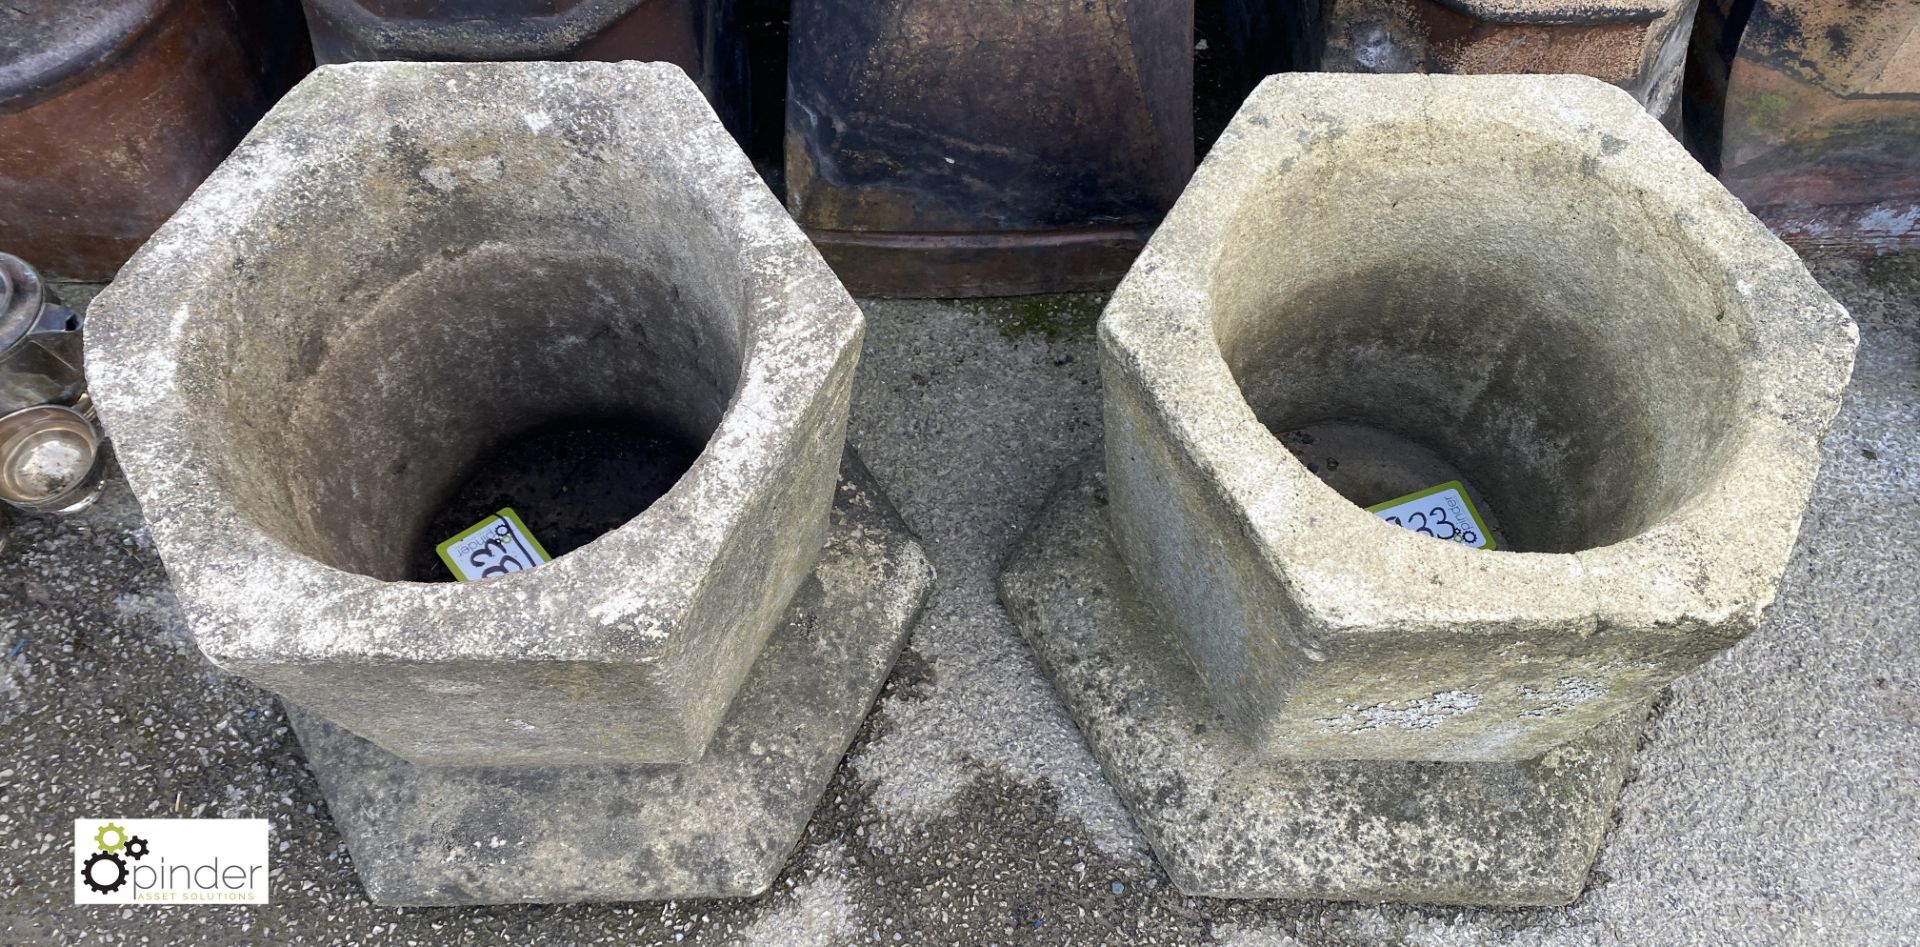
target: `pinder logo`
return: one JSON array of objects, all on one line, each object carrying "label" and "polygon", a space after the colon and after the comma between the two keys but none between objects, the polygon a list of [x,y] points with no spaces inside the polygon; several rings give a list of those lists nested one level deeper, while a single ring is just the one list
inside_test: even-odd
[{"label": "pinder logo", "polygon": [[263,819],[105,820],[75,820],[75,903],[245,903],[268,903],[268,823]]}]

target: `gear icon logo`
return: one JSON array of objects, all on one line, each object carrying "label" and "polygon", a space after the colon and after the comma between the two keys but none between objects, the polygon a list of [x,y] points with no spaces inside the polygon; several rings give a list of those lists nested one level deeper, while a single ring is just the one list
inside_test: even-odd
[{"label": "gear icon logo", "polygon": [[[128,837],[125,828],[115,823],[109,822],[98,829],[94,836],[94,840],[99,849],[104,852],[112,853],[120,851],[126,844]],[[110,845],[109,837],[113,838]]]},{"label": "gear icon logo", "polygon": [[[132,872],[131,863],[140,861],[150,854],[150,845],[147,839],[132,834],[125,825],[115,822],[106,822],[98,826],[91,837],[95,850],[88,854],[79,870],[80,879],[88,889],[99,895],[112,895],[128,885]],[[76,847],[84,851],[83,837],[79,832],[81,826],[76,824]]]},{"label": "gear icon logo", "polygon": [[[128,871],[125,861],[117,854],[105,850],[95,852],[88,858],[82,870],[82,878],[88,887],[99,894],[111,894],[120,889],[127,881]],[[111,875],[111,880],[102,880],[103,876]]]}]

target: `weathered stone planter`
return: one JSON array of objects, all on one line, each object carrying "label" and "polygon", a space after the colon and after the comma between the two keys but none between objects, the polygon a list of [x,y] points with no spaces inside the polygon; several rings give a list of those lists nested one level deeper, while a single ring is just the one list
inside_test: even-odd
[{"label": "weathered stone planter", "polygon": [[[770,882],[888,668],[928,583],[917,547],[853,464],[833,514],[861,315],[684,76],[666,64],[374,64],[323,68],[294,90],[94,304],[89,340],[94,390],[201,648],[214,661],[286,696],[374,896],[404,903],[746,894]],[[511,502],[559,556],[530,571],[469,583],[434,582],[433,544]],[[582,812],[622,838],[574,838]],[[398,797],[390,806],[354,794],[367,778]],[[743,680],[785,689],[784,702],[741,691]],[[554,850],[578,845],[602,854],[547,863]],[[484,843],[474,865],[442,856]],[[487,816],[460,816],[459,792]]]},{"label": "weathered stone planter", "polygon": [[[1646,704],[1660,687],[1752,631],[1777,588],[1851,362],[1855,328],[1797,262],[1626,95],[1587,78],[1284,76],[1269,80],[1249,99],[1109,305],[1101,324],[1106,433],[1105,482],[1072,482],[1003,579],[1003,594],[1178,884],[1192,893],[1502,903],[1564,902],[1579,891]],[[1360,508],[1458,477],[1483,504],[1508,551],[1477,550],[1394,527]],[[1093,518],[1104,501],[1110,531],[1063,527],[1061,518]]]}]

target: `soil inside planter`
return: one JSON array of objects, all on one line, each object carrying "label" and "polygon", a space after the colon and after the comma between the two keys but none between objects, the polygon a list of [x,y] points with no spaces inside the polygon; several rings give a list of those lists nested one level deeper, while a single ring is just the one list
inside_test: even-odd
[{"label": "soil inside planter", "polygon": [[546,551],[556,559],[625,524],[667,493],[692,464],[701,449],[660,428],[583,423],[541,429],[501,443],[481,456],[470,473],[429,517],[415,545],[408,576],[413,581],[444,582],[456,579],[435,552],[437,545],[505,507],[512,507]]},{"label": "soil inside planter", "polygon": [[1468,475],[1433,449],[1397,434],[1365,425],[1335,422],[1309,425],[1276,433],[1276,437],[1307,469],[1349,501],[1364,508],[1392,500],[1451,481],[1460,481],[1499,549],[1508,543],[1494,510]]}]

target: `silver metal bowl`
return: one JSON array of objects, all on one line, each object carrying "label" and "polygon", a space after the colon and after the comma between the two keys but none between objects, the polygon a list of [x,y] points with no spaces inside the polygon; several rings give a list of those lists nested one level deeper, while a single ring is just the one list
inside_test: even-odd
[{"label": "silver metal bowl", "polygon": [[60,405],[38,405],[0,416],[0,500],[27,511],[70,514],[91,506],[101,494],[104,484],[99,432],[83,413]]}]

